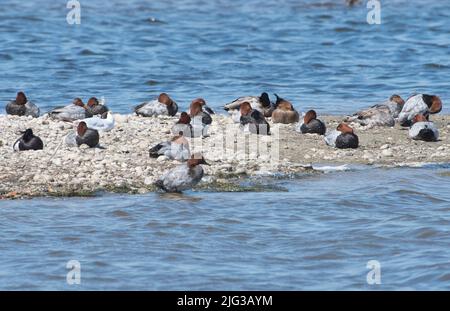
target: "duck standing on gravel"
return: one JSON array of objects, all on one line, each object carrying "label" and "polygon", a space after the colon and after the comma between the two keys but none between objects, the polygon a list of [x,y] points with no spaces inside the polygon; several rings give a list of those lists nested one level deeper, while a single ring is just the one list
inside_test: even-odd
[{"label": "duck standing on gravel", "polygon": [[402,110],[399,115],[399,122],[401,126],[407,127],[412,125],[412,122],[416,115],[422,114],[427,120],[430,114],[435,114],[439,113],[442,109],[442,102],[440,98],[435,95],[419,94],[411,97],[407,100]]},{"label": "duck standing on gravel", "polygon": [[97,146],[99,143],[99,134],[97,130],[88,128],[87,124],[83,121],[78,124],[76,132],[72,132],[65,137],[65,142],[67,146],[74,147],[78,147],[85,144],[92,148]]},{"label": "duck standing on gravel", "polygon": [[275,108],[271,115],[273,124],[274,123],[279,123],[286,124],[297,123],[299,120],[299,114],[294,108],[292,104],[288,101],[280,97],[276,94],[273,94],[277,97],[276,98]]},{"label": "duck standing on gravel", "polygon": [[43,143],[41,139],[37,136],[34,135],[32,129],[28,129],[21,133],[24,134],[14,143],[13,148],[14,151],[39,150],[43,150]]},{"label": "duck standing on gravel", "polygon": [[113,115],[111,111],[106,111],[108,112],[105,112],[101,115],[94,115],[93,117],[89,118],[82,119],[81,121],[86,123],[86,124],[89,129],[93,129],[102,132],[108,132],[112,130],[114,128],[115,124],[115,120]]},{"label": "duck standing on gravel", "polygon": [[172,169],[167,171],[155,182],[155,186],[162,190],[166,192],[181,192],[192,188],[198,184],[201,180],[204,174],[204,170],[200,164],[209,165],[205,160],[201,154],[194,154],[186,163],[178,166]]},{"label": "duck standing on gravel", "polygon": [[388,100],[384,102],[370,107],[357,112],[351,116],[344,119],[345,122],[352,122],[357,123],[368,128],[372,128],[376,126],[382,126],[393,127],[395,124],[395,120],[399,115],[405,103],[403,99],[398,95],[392,95]]},{"label": "duck standing on gravel", "polygon": [[439,133],[437,128],[433,122],[428,121],[424,115],[418,115],[413,119],[413,124],[409,130],[409,137],[414,140],[421,140],[429,142],[437,141],[439,137]]},{"label": "duck standing on gravel", "polygon": [[191,123],[193,131],[193,137],[197,137],[201,136],[206,137],[208,136],[208,127],[212,122],[212,118],[210,114],[203,110],[206,105],[205,99],[200,98],[196,98],[198,99],[193,100],[190,106],[190,113]]},{"label": "duck standing on gravel", "polygon": [[149,117],[162,115],[169,116],[174,116],[178,111],[178,107],[177,103],[170,98],[166,93],[162,93],[157,97],[159,98],[148,102],[145,102],[135,107],[134,110],[136,114],[145,117]]},{"label": "duck standing on gravel", "polygon": [[187,139],[183,136],[183,132],[180,132],[178,136],[173,137],[170,141],[166,141],[158,144],[150,149],[149,152],[150,157],[154,158],[158,158],[159,156],[163,155],[172,160],[187,161],[191,157],[189,145]]},{"label": "duck standing on gravel", "polygon": [[359,144],[359,140],[357,135],[356,135],[351,127],[344,123],[340,123],[337,129],[332,131],[325,135],[324,139],[327,145],[340,149],[346,149],[350,148],[354,149],[358,148]]},{"label": "duck standing on gravel", "polygon": [[264,92],[259,96],[246,96],[240,97],[229,103],[224,106],[224,110],[228,111],[231,115],[234,122],[239,124],[241,115],[240,114],[240,107],[242,103],[246,102],[250,104],[252,108],[261,112],[264,117],[271,117],[274,109],[272,102],[270,100],[268,93]]},{"label": "duck standing on gravel", "polygon": [[95,97],[93,97],[88,100],[86,107],[86,111],[88,115],[89,116],[102,115],[107,113],[109,109],[107,107],[103,98],[102,98],[101,102]]},{"label": "duck standing on gravel", "polygon": [[68,105],[64,107],[60,107],[56,108],[49,112],[49,116],[53,119],[63,121],[72,122],[76,120],[80,120],[92,116],[87,113],[86,106],[80,98],[75,98],[72,104]]},{"label": "duck standing on gravel", "polygon": [[252,108],[249,102],[243,102],[240,106],[240,126],[241,130],[255,134],[266,135],[270,135],[270,127],[263,114],[258,110]]},{"label": "duck standing on gravel", "polygon": [[305,115],[303,119],[303,122],[299,123],[297,127],[296,128],[297,131],[302,133],[303,134],[315,134],[324,135],[326,131],[326,126],[321,120],[317,119],[317,113],[313,110],[309,110]]},{"label": "duck standing on gravel", "polygon": [[18,92],[16,96],[16,99],[9,102],[6,106],[6,113],[10,115],[25,116],[30,116],[35,118],[39,117],[40,111],[40,110],[36,105],[29,101],[24,93],[25,92]]}]

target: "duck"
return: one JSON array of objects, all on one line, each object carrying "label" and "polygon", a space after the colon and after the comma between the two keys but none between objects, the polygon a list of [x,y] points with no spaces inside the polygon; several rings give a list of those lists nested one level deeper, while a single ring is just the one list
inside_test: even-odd
[{"label": "duck", "polygon": [[433,142],[438,140],[439,136],[439,132],[437,128],[433,122],[428,121],[424,115],[420,114],[413,119],[413,124],[409,130],[409,137],[414,140],[422,140],[428,142]]},{"label": "duck", "polygon": [[[191,119],[188,113],[186,112],[182,112],[179,119],[173,126],[171,129],[171,133],[174,135],[178,135],[181,133],[186,137],[193,137],[193,128],[191,124]],[[201,137],[201,130],[199,133],[197,130],[197,133],[194,133]]]},{"label": "duck", "polygon": [[203,108],[206,104],[205,100],[201,98],[197,98],[191,102],[189,114],[191,119],[192,133],[191,137],[197,137],[201,136],[206,137],[208,136],[208,130],[209,126],[212,122],[212,118],[209,113],[205,112]]},{"label": "duck", "polygon": [[353,130],[347,123],[342,123],[338,125],[337,129],[330,132],[326,134],[324,138],[327,145],[340,149],[347,149],[351,148],[354,149],[358,148],[359,144],[359,140],[357,135],[355,134]]},{"label": "duck", "polygon": [[344,120],[345,122],[356,123],[369,129],[378,126],[392,127],[395,126],[395,120],[398,116],[402,109],[405,103],[403,99],[398,95],[392,95],[388,100],[382,103],[374,105],[368,108],[362,110],[355,113],[351,116],[346,117]]},{"label": "duck", "polygon": [[270,127],[263,114],[258,110],[252,108],[250,102],[243,102],[240,106],[240,126],[241,130],[255,134],[270,135]]},{"label": "duck", "polygon": [[76,132],[72,132],[65,137],[65,142],[67,146],[72,147],[78,147],[85,144],[91,148],[96,147],[99,143],[99,134],[97,130],[88,128],[87,124],[83,121],[78,124]]},{"label": "duck", "polygon": [[93,117],[82,119],[81,122],[85,122],[88,127],[88,128],[96,130],[100,132],[108,132],[112,130],[115,126],[115,120],[113,115],[111,111],[107,111],[100,115],[94,115]]},{"label": "duck", "polygon": [[276,102],[271,116],[272,120],[273,123],[277,123],[288,124],[295,123],[299,122],[299,114],[294,108],[292,104],[288,101],[280,97],[276,94],[274,94],[276,97]]},{"label": "duck", "polygon": [[43,148],[43,143],[41,139],[37,136],[35,136],[32,130],[33,129],[27,129],[23,132],[21,132],[22,136],[14,143],[13,148],[14,151],[38,150],[42,150]]},{"label": "duck", "polygon": [[49,116],[53,119],[62,121],[71,122],[89,117],[91,115],[87,113],[86,106],[80,98],[74,98],[73,103],[64,107],[58,107],[49,112]]},{"label": "duck", "polygon": [[6,113],[10,115],[25,116],[30,116],[34,118],[35,118],[39,117],[40,113],[40,109],[33,103],[29,101],[28,100],[24,92],[21,91],[16,94],[16,99],[9,102],[6,106]]},{"label": "duck", "polygon": [[250,103],[251,107],[256,110],[260,111],[265,117],[271,117],[274,109],[273,104],[270,99],[268,93],[264,92],[259,96],[246,96],[240,97],[229,103],[224,106],[224,110],[228,111],[231,115],[232,119],[235,123],[239,123],[241,115],[240,114],[240,105],[245,102]]},{"label": "duck", "polygon": [[191,189],[199,183],[204,175],[204,171],[202,165],[209,165],[201,154],[196,153],[192,155],[190,159],[185,163],[165,172],[158,180],[154,183],[156,187],[166,192],[171,192],[180,193],[183,191]]},{"label": "duck", "polygon": [[101,101],[101,102],[95,97],[91,97],[88,101],[86,106],[86,110],[87,114],[91,116],[102,115],[107,113],[109,109],[108,108],[105,104],[105,101],[103,97]]},{"label": "duck", "polygon": [[401,126],[408,127],[412,125],[412,122],[415,117],[420,114],[424,115],[428,119],[429,114],[435,114],[439,113],[442,109],[442,101],[438,96],[434,95],[421,94],[417,94],[409,98],[404,105],[399,115],[398,120]]},{"label": "duck", "polygon": [[317,114],[315,110],[310,110],[304,115],[303,122],[299,123],[296,129],[297,131],[302,133],[303,134],[315,134],[324,135],[326,131],[326,126],[321,120],[317,119]]},{"label": "duck", "polygon": [[149,154],[151,158],[157,158],[162,155],[163,155],[172,160],[187,161],[191,157],[188,140],[183,136],[183,132],[181,132],[176,136],[169,141],[162,142],[153,147],[149,149]]},{"label": "duck", "polygon": [[157,99],[147,102],[145,102],[135,107],[134,110],[136,114],[145,117],[149,117],[162,115],[171,116],[175,116],[178,111],[178,107],[177,103],[170,98],[168,94],[162,92]]}]

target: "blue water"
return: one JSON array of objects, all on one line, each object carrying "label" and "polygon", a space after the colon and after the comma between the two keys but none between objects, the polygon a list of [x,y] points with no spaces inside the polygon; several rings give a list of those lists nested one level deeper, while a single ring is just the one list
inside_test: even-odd
[{"label": "blue water", "polygon": [[115,112],[130,112],[133,106],[166,90],[185,109],[193,98],[203,97],[215,108],[242,95],[259,94],[263,91],[276,92],[289,99],[301,110],[315,108],[322,113],[343,114],[384,99],[396,92],[405,97],[414,92],[437,93],[446,104],[450,99],[448,80],[450,73],[450,3],[446,1],[394,0],[382,1],[382,25],[370,25],[365,21],[368,10],[365,5],[349,9],[343,4],[344,0],[249,0],[243,1],[211,0],[137,0],[81,1],[81,25],[69,25],[66,21],[66,0],[21,1],[15,0],[2,0],[0,15],[0,111],[20,88],[45,110],[68,103],[75,97],[104,96]]},{"label": "blue water", "polygon": [[[199,192],[189,191],[182,196],[151,194],[130,196],[100,193],[96,198],[40,199],[0,202],[0,289],[62,289],[117,289],[200,290],[204,289],[321,290],[343,289],[347,290],[450,289],[450,174],[448,165],[419,168],[380,169],[375,168],[263,181],[284,188],[288,192],[240,193]],[[382,0],[382,24],[374,27],[366,23],[365,5],[350,9],[337,0],[231,1],[187,0],[183,1],[99,0],[81,1],[81,25],[67,25],[66,1],[34,1],[2,0],[0,14],[0,108],[21,89],[44,110],[70,102],[75,97],[104,96],[114,112],[129,113],[133,106],[165,90],[185,109],[192,98],[202,96],[216,108],[240,95],[276,92],[293,101],[300,110],[314,108],[323,113],[344,114],[397,93],[405,97],[415,91],[440,94],[445,105],[450,99],[448,80],[450,73],[450,1]],[[66,262],[77,259],[81,265],[81,285],[66,284]],[[381,266],[381,285],[367,285],[368,260],[378,260]]]}]

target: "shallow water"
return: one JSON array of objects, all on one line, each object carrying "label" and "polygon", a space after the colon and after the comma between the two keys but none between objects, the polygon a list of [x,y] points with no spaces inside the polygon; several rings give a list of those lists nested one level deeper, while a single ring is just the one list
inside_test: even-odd
[{"label": "shallow water", "polygon": [[[372,168],[305,176],[299,179],[275,180],[270,182],[288,188],[290,192],[270,193],[236,193],[188,192],[182,196],[155,194],[133,196],[121,195],[109,195],[88,199],[41,199],[1,202],[0,289],[108,289],[203,290],[208,289],[249,290],[362,289],[366,290],[417,289],[450,289],[450,219],[449,166],[422,168],[378,169]],[[66,262],[77,259],[81,265],[81,285],[66,285]],[[366,282],[368,260],[379,260],[381,267],[381,285],[369,286]]]},{"label": "shallow water", "polygon": [[91,96],[105,97],[109,105],[117,112],[130,112],[133,106],[166,90],[185,109],[192,99],[200,96],[206,98],[212,106],[217,108],[241,95],[259,94],[263,91],[275,92],[293,101],[297,108],[303,111],[313,107],[322,113],[343,114],[384,99],[396,92],[406,97],[414,92],[438,93],[446,104],[450,98],[448,79],[450,72],[449,50],[450,46],[450,3],[446,1],[392,0],[382,2],[382,25],[369,25],[366,21],[367,9],[365,4],[349,10],[342,1],[312,0],[253,0],[241,1],[219,0],[148,1],[140,0],[81,1],[81,25],[69,25],[66,21],[66,1],[49,1],[28,2],[13,0],[3,0],[0,13],[0,57],[2,73],[0,77],[0,111],[19,89],[26,90],[31,98],[46,111],[52,107],[68,103],[78,96],[86,100]]},{"label": "shallow water", "polygon": [[[423,168],[383,169],[368,168],[309,176],[297,179],[269,180],[271,185],[286,188],[289,192],[245,193],[188,192],[183,197],[152,194],[134,196],[103,194],[95,198],[41,199],[0,202],[0,289],[162,289],[166,290],[223,289],[326,289],[450,289],[450,192],[449,166]],[[260,1],[223,1],[189,0],[183,1],[100,0],[82,1],[82,25],[72,27],[66,23],[66,1],[27,2],[14,0],[2,0],[0,14],[0,112],[20,88],[45,111],[52,107],[68,103],[75,97],[104,96],[114,112],[127,113],[135,105],[164,91],[170,93],[184,109],[194,97],[203,96],[216,108],[240,95],[276,92],[292,100],[300,110],[315,108],[322,113],[343,114],[383,99],[395,92],[405,96],[413,92],[438,93],[446,104],[449,100],[450,1],[383,1],[381,26],[371,26],[366,23],[366,6],[348,9],[337,1],[306,0]],[[66,263],[73,258],[81,263],[81,286],[66,285]],[[382,285],[370,287],[366,282],[368,260],[380,261]]]}]

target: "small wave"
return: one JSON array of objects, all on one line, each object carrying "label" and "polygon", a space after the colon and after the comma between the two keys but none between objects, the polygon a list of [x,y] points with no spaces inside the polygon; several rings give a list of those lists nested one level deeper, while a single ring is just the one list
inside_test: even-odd
[{"label": "small wave", "polygon": [[423,64],[423,67],[430,69],[446,69],[450,68],[450,66],[436,63],[425,63],[427,64]]},{"label": "small wave", "polygon": [[333,29],[335,32],[341,33],[354,32],[356,31],[356,30],[352,28],[346,27],[337,27]]},{"label": "small wave", "polygon": [[146,23],[147,22],[151,24],[167,24],[167,22],[160,20],[154,17],[150,17],[146,19]]}]

